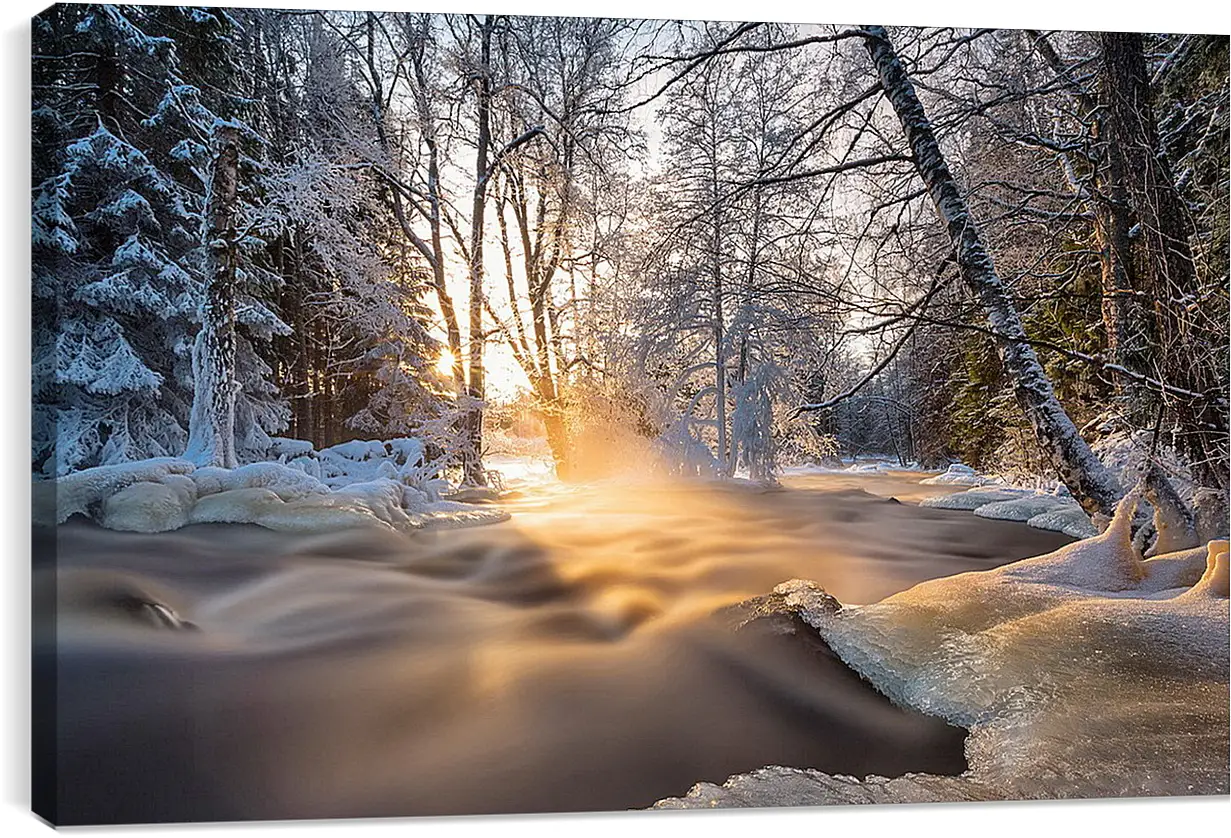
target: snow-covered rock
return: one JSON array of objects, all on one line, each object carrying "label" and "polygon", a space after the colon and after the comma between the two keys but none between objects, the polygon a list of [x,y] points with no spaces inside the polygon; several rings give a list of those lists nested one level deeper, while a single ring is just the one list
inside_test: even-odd
[{"label": "snow-covered rock", "polygon": [[[90,468],[61,477],[53,481],[42,481],[36,486],[34,515],[35,523],[61,524],[74,514],[89,515],[93,506],[129,486],[142,482],[156,483],[171,475],[191,474],[195,466],[187,460],[175,458],[156,458],[141,461]],[[51,494],[50,487],[54,487],[54,505],[50,504]]]},{"label": "snow-covered rock", "polygon": [[179,475],[170,475],[164,483],[143,482],[131,484],[103,500],[99,523],[103,526],[113,530],[143,533],[157,533],[171,531],[184,526],[188,523],[190,511],[196,499],[195,486],[190,479]]},{"label": "snow-covered rock", "polygon": [[414,465],[423,461],[425,456],[425,449],[422,441],[416,438],[396,438],[387,441],[385,444],[391,454],[399,465]]},{"label": "snow-covered rock", "polygon": [[351,440],[322,450],[319,457],[324,461],[347,460],[353,462],[384,459],[388,452],[384,443],[377,440]]},{"label": "snow-covered rock", "polygon": [[318,453],[298,440],[274,439],[269,452],[288,462],[255,462],[231,470],[212,466],[197,468],[189,461],[168,458],[87,470],[57,480],[35,482],[35,523],[60,524],[74,513],[88,515],[106,528],[136,532],[163,532],[191,524],[253,524],[280,531],[314,533],[365,526],[402,531],[475,526],[500,522],[510,517],[503,510],[439,501],[448,482],[432,477],[433,467],[423,462],[424,448],[418,439],[404,438],[388,441],[352,441]]},{"label": "snow-covered rock", "polygon": [[945,472],[939,475],[921,480],[920,483],[924,485],[956,485],[981,486],[997,482],[993,479],[977,473],[972,467],[958,463],[949,466]]},{"label": "snow-covered rock", "polygon": [[330,490],[324,483],[301,470],[277,463],[262,462],[245,465],[235,469],[208,467],[197,469],[192,476],[197,485],[198,493],[203,496],[218,492],[249,488],[268,488],[284,500],[291,500],[314,494],[325,494]]},{"label": "snow-covered rock", "polygon": [[996,791],[965,776],[953,777],[922,774],[909,774],[895,778],[872,776],[861,779],[849,776],[828,774],[812,769],[789,768],[780,766],[769,766],[744,774],[732,776],[720,786],[709,782],[695,784],[684,797],[661,800],[654,804],[654,809],[756,808],[774,806],[842,805],[888,803],[982,802],[1001,798]]},{"label": "snow-covered rock", "polygon": [[254,522],[271,530],[308,534],[332,532],[342,529],[358,527],[373,527],[381,529],[411,528],[412,524],[404,512],[383,509],[384,517],[375,513],[368,505],[354,498],[341,496],[332,492],[328,495],[308,497],[278,504],[267,510]]},{"label": "snow-covered rock", "polygon": [[974,509],[974,514],[979,517],[1002,520],[1027,522],[1036,517],[1062,510],[1082,509],[1072,498],[1064,498],[1048,494],[1028,494],[1021,497],[984,504]]},{"label": "snow-covered rock", "polygon": [[209,523],[258,524],[265,513],[284,502],[275,492],[267,488],[255,487],[224,490],[206,495],[200,498],[189,513],[189,522],[195,524]]},{"label": "snow-covered rock", "polygon": [[995,488],[975,488],[962,492],[927,498],[920,501],[920,506],[942,509],[972,511],[982,506],[992,503],[1010,501],[1020,498],[1027,494],[1026,490],[1009,487],[997,487]]},{"label": "snow-covered rock", "polygon": [[993,487],[976,487],[963,492],[923,499],[919,505],[932,508],[972,511],[980,517],[1023,522],[1038,529],[1060,532],[1075,538],[1086,538],[1096,535],[1097,531],[1086,512],[1069,495],[1035,492],[1017,487],[997,486]]},{"label": "snow-covered rock", "polygon": [[393,479],[381,478],[370,482],[350,484],[333,492],[333,497],[346,500],[364,509],[381,521],[396,528],[411,526],[411,520],[404,507],[406,487]]},{"label": "snow-covered rock", "polygon": [[315,450],[312,441],[278,437],[272,437],[270,441],[268,456],[276,458],[280,461],[288,461],[311,454]]},{"label": "snow-covered rock", "polygon": [[1037,529],[1059,532],[1074,538],[1082,539],[1096,536],[1098,532],[1087,513],[1077,504],[1057,506],[1034,516],[1027,520],[1028,525]]}]

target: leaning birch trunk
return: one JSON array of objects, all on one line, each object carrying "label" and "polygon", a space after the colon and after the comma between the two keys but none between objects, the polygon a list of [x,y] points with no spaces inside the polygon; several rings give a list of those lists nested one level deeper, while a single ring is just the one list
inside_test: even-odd
[{"label": "leaning birch trunk", "polygon": [[200,465],[236,467],[234,423],[236,390],[235,373],[235,284],[236,280],[234,212],[238,183],[238,128],[221,122],[214,129],[213,140],[215,154],[208,192],[204,223],[206,295],[202,311],[202,325],[193,347],[192,360],[194,388],[187,448],[184,457]]},{"label": "leaning birch trunk", "polygon": [[865,45],[871,57],[886,97],[900,120],[917,169],[948,232],[963,279],[981,304],[996,341],[1001,363],[1014,382],[1015,395],[1036,436],[1038,443],[1076,500],[1092,516],[1110,516],[1122,492],[1114,478],[1092,452],[1055,396],[1050,380],[1026,338],[1019,313],[996,271],[991,257],[942,154],[921,102],[882,26],[865,26]]}]

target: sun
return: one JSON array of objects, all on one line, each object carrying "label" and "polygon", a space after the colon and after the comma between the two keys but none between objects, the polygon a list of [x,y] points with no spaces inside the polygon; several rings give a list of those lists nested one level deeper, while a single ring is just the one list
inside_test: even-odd
[{"label": "sun", "polygon": [[436,361],[435,368],[438,373],[442,376],[448,378],[452,377],[455,357],[451,350],[444,349]]}]

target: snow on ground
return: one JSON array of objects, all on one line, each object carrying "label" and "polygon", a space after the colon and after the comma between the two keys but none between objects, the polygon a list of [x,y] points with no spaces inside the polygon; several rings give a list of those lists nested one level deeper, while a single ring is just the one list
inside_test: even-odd
[{"label": "snow on ground", "polygon": [[1166,476],[1185,503],[1191,504],[1194,487],[1190,471],[1179,460],[1172,449],[1166,445],[1153,446],[1153,432],[1144,430],[1132,432],[1120,431],[1111,433],[1093,443],[1091,447],[1096,455],[1117,477],[1123,486],[1135,485],[1146,464],[1152,459]]},{"label": "snow on ground", "polygon": [[897,460],[881,459],[854,461],[847,459],[839,460],[835,458],[830,462],[790,465],[782,468],[781,474],[785,476],[800,476],[812,474],[869,474],[920,470],[919,466],[913,462],[902,466]]},{"label": "snow on ground", "polygon": [[190,524],[213,523],[254,524],[278,531],[312,533],[364,526],[403,531],[426,528],[451,528],[496,523],[509,517],[502,509],[441,501],[441,489],[448,484],[432,476],[437,468],[424,461],[424,449],[419,440],[353,441],[317,452],[305,441],[275,439],[270,454],[280,461],[251,463],[235,469],[212,467],[195,468],[190,461],[165,458],[84,470],[55,480],[35,482],[34,521],[41,524],[60,524],[75,514],[85,515],[108,529],[146,533],[167,532]]},{"label": "snow on ground", "polygon": [[772,768],[730,778],[723,786],[700,784],[682,798],[659,802],[660,808],[702,808],[811,803],[914,802],[945,800],[1026,799],[1228,793],[1228,542],[1216,540],[1201,548],[1142,561],[1131,543],[1131,521],[1139,499],[1131,493],[1105,533],[1066,546],[1053,553],[989,570],[932,580],[869,606],[843,606],[814,583],[795,580],[777,587],[846,663],[896,703],[938,716],[970,730],[967,746],[968,770],[958,777],[907,776],[899,779],[834,777],[813,771]]}]

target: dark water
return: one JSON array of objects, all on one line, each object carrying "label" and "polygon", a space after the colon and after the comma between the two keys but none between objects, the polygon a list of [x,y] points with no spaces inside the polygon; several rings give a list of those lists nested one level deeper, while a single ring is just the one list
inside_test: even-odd
[{"label": "dark water", "polygon": [[56,602],[57,656],[50,653],[48,625],[40,626],[36,671],[55,676],[56,820],[61,823],[308,818],[627,809],[771,763],[849,774],[958,773],[964,769],[962,731],[891,705],[815,642],[754,631],[734,633],[712,613],[791,577],[815,578],[845,601],[872,601],[931,577],[987,567],[1051,550],[1068,539],[1017,525],[900,503],[878,495],[918,496],[916,477],[802,478],[785,491],[762,493],[740,488],[613,486],[539,492],[513,503],[514,521],[492,527],[402,536],[356,531],[307,538],[236,526],[199,526],[156,537],[113,533],[79,522],[36,536],[36,598]]}]

